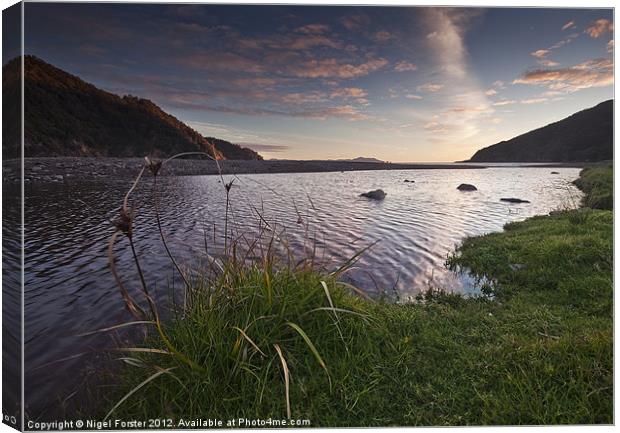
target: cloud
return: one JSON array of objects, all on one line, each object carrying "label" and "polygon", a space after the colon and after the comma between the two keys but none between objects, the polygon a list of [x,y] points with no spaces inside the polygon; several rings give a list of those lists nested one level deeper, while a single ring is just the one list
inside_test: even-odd
[{"label": "cloud", "polygon": [[478,134],[493,108],[489,103],[485,94],[485,89],[480,86],[469,66],[469,57],[465,37],[473,21],[483,14],[485,10],[474,8],[424,8],[420,18],[420,25],[427,37],[424,41],[431,56],[430,69],[433,74],[433,81],[417,86],[417,92],[440,92],[433,98],[440,111],[431,110],[432,117],[426,117],[425,130],[443,134],[443,138],[461,142]]},{"label": "cloud", "polygon": [[540,49],[530,53],[530,55],[538,59],[542,59],[546,57],[550,52],[549,50],[545,49]]},{"label": "cloud", "polygon": [[565,93],[571,93],[583,89],[595,87],[601,87],[613,84],[613,59],[600,58],[587,61],[571,67],[558,69],[540,69],[527,72],[521,77],[513,81],[513,84],[523,84],[548,87],[549,90],[561,91]]},{"label": "cloud", "polygon": [[261,87],[270,88],[277,84],[278,80],[272,78],[258,77],[254,77],[250,78],[242,78],[236,79],[232,81],[236,86],[243,87]]},{"label": "cloud", "polygon": [[323,120],[330,118],[340,118],[352,121],[367,120],[371,117],[362,112],[359,108],[352,105],[346,105],[327,107],[308,108],[300,107],[296,109],[293,107],[282,107],[282,109],[273,109],[257,107],[241,106],[232,106],[212,104],[206,103],[179,104],[175,106],[186,109],[194,109],[225,113],[253,116],[280,116],[304,118]]},{"label": "cloud", "polygon": [[497,94],[498,92],[494,89],[492,88],[485,91],[485,95],[489,96],[493,96]]},{"label": "cloud", "polygon": [[396,63],[394,69],[395,71],[399,72],[416,71],[418,67],[414,64],[403,60]]},{"label": "cloud", "polygon": [[569,35],[564,39],[562,40],[549,47],[549,50],[553,50],[558,49],[565,45],[569,44],[571,42],[579,36],[579,33],[573,33]]},{"label": "cloud", "polygon": [[325,119],[331,117],[342,118],[353,121],[366,120],[370,117],[362,113],[361,113],[359,109],[351,105],[345,105],[341,106],[331,107],[316,111],[317,112],[301,113],[305,117],[312,117],[320,119]]},{"label": "cloud", "polygon": [[547,98],[532,98],[530,99],[525,99],[520,101],[521,104],[527,104],[525,105],[534,104],[542,103],[547,101]]},{"label": "cloud", "polygon": [[395,36],[389,32],[384,30],[381,30],[376,32],[372,35],[372,39],[375,41],[380,42],[385,42],[391,39],[395,38]]},{"label": "cloud", "polygon": [[[282,49],[307,50],[314,47],[318,47],[322,46],[337,49],[341,48],[342,44],[338,41],[333,40],[326,36],[322,35],[304,35],[304,36],[285,42],[278,47]],[[273,47],[276,48],[275,44]]]},{"label": "cloud", "polygon": [[482,10],[463,8],[425,8],[423,17],[429,31],[427,35],[427,40],[438,62],[446,74],[456,78],[464,79],[467,74],[467,52],[464,39],[464,36],[468,29],[470,22],[481,14]]},{"label": "cloud", "polygon": [[281,96],[281,101],[287,104],[297,105],[314,104],[324,102],[326,102],[328,98],[324,92],[316,91],[310,92],[300,92],[288,93]]},{"label": "cloud", "polygon": [[195,69],[213,70],[226,71],[242,71],[245,73],[265,73],[268,67],[265,63],[230,52],[216,52],[209,54],[197,54],[187,55],[178,60],[183,66]]},{"label": "cloud", "polygon": [[341,18],[341,22],[347,30],[356,30],[367,26],[370,22],[369,18],[364,15],[352,15]]},{"label": "cloud", "polygon": [[297,32],[305,34],[323,34],[329,32],[330,28],[329,26],[322,24],[314,23],[316,24],[311,24],[305,25],[296,29]]},{"label": "cloud", "polygon": [[614,50],[614,41],[613,39],[609,41],[606,46],[607,48],[607,52],[612,53]]},{"label": "cloud", "polygon": [[597,38],[607,33],[612,33],[614,29],[614,24],[610,20],[604,19],[598,19],[588,27],[585,31],[589,36],[593,38]]},{"label": "cloud", "polygon": [[313,59],[293,64],[289,66],[288,71],[293,76],[305,78],[339,78],[346,79],[355,78],[367,75],[387,65],[388,61],[382,58],[369,60],[363,63],[356,65],[333,58],[326,59]]},{"label": "cloud", "polygon": [[561,65],[557,62],[549,59],[545,59],[538,62],[545,67],[555,67]]},{"label": "cloud", "polygon": [[435,132],[441,132],[445,130],[447,126],[443,124],[436,121],[430,121],[432,122],[428,122],[423,126],[425,130],[427,130]]},{"label": "cloud", "polygon": [[495,102],[491,105],[496,106],[501,106],[512,105],[516,103],[518,101],[512,100],[502,100],[500,101]]},{"label": "cloud", "polygon": [[220,43],[224,49],[232,49],[250,56],[257,53],[264,52],[268,50],[289,51],[305,51],[315,47],[325,47],[339,50],[343,48],[344,44],[333,35],[327,35],[329,27],[322,24],[309,24],[288,32],[271,34],[262,36],[255,35],[251,36],[245,35],[232,29],[228,30],[220,39]]},{"label": "cloud", "polygon": [[367,92],[363,89],[354,87],[347,87],[345,88],[337,89],[330,94],[330,98],[340,98],[344,99],[355,98],[363,98],[367,96]]},{"label": "cloud", "polygon": [[423,99],[423,97],[419,95],[413,94],[408,94],[404,96],[408,99],[415,100],[419,100]]},{"label": "cloud", "polygon": [[425,83],[425,84],[417,86],[416,90],[419,91],[429,92],[432,93],[437,92],[443,88],[444,88],[444,84],[429,83]]},{"label": "cloud", "polygon": [[571,28],[575,27],[575,22],[572,20],[562,26],[562,31],[564,31]]}]

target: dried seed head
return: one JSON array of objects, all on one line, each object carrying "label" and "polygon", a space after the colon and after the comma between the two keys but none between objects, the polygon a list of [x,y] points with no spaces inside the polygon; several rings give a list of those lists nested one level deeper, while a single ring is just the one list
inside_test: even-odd
[{"label": "dried seed head", "polygon": [[162,161],[149,158],[148,156],[145,156],[145,159],[146,165],[154,176],[158,176],[157,175],[162,166]]},{"label": "dried seed head", "polygon": [[119,217],[113,221],[114,226],[128,237],[131,238],[132,234],[133,211],[121,208],[119,212]]}]

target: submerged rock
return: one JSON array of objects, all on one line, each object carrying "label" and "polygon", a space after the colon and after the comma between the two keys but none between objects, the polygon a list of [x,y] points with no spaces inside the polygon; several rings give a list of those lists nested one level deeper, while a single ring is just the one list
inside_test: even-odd
[{"label": "submerged rock", "polygon": [[517,198],[500,198],[500,202],[501,201],[512,203],[530,203],[530,201]]},{"label": "submerged rock", "polygon": [[550,175],[551,174],[561,174],[559,172],[555,171],[551,171]]},{"label": "submerged rock", "polygon": [[370,192],[360,194],[360,196],[376,200],[383,200],[387,194],[382,190],[380,189],[376,189],[378,190],[368,191]]},{"label": "submerged rock", "polygon": [[470,184],[462,183],[457,188],[458,190],[463,191],[476,191],[477,189],[475,186]]}]

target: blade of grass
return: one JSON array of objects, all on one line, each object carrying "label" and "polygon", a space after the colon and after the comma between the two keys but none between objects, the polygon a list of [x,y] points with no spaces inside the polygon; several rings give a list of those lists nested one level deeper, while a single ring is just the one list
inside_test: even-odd
[{"label": "blade of grass", "polygon": [[258,352],[264,356],[267,356],[246,333],[245,331],[238,327],[234,326],[233,329],[237,330]]},{"label": "blade of grass", "polygon": [[339,275],[345,271],[355,263],[359,258],[359,257],[379,242],[377,240],[366,247],[362,249],[355,254],[350,258],[342,265],[337,269],[330,274],[330,275],[335,277]]},{"label": "blade of grass", "polygon": [[[339,318],[337,314],[337,310],[334,305],[327,285],[325,281],[320,282],[323,288],[329,303],[335,319],[334,323],[337,329],[341,339],[344,343],[345,340],[339,325]],[[345,343],[345,349],[348,353],[348,348]]]},{"label": "blade of grass", "polygon": [[134,322],[129,322],[116,325],[109,327],[87,332],[85,333],[79,334],[76,336],[80,337],[92,335],[98,333],[105,332],[125,327],[134,325],[147,324],[156,324],[156,322],[150,321],[132,321]]},{"label": "blade of grass", "polygon": [[329,307],[320,307],[313,309],[306,312],[300,315],[300,317],[302,317],[310,313],[318,311],[325,311],[340,312],[350,314],[357,315],[363,318],[368,318],[369,316],[365,314],[346,309],[334,307],[335,308]]},{"label": "blade of grass", "polygon": [[167,373],[177,367],[172,367],[167,369],[161,370],[150,376],[131,390],[122,398],[121,398],[107,414],[104,419],[105,422],[115,410],[132,395],[140,389],[158,377],[162,375]]},{"label": "blade of grass", "polygon": [[309,337],[301,327],[296,324],[292,322],[287,322],[287,325],[294,329],[304,340],[307,345],[323,369],[328,373],[327,367],[321,356]]},{"label": "blade of grass", "polygon": [[289,396],[289,372],[288,367],[286,361],[278,344],[274,344],[274,347],[276,350],[280,359],[284,374],[285,382],[285,395],[286,399],[287,417],[289,419],[291,419],[290,394]]}]

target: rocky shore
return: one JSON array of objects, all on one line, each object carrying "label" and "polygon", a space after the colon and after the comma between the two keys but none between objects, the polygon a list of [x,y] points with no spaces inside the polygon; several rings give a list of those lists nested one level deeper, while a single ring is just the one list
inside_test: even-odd
[{"label": "rocky shore", "polygon": [[[59,182],[73,180],[83,180],[112,177],[119,178],[134,178],[144,163],[143,158],[102,158],[80,157],[55,157],[53,158],[25,158],[24,163],[24,181],[29,182]],[[319,161],[278,160],[268,161],[242,160],[225,160],[219,162],[223,174],[286,173],[321,172],[372,170],[433,169],[480,169],[486,166],[461,164],[413,164],[334,161]],[[178,159],[169,162],[160,173],[162,176],[205,175],[215,175],[219,172],[216,163],[210,160],[190,159]],[[3,161],[3,182],[19,182],[21,171],[21,161],[17,159]]]}]

